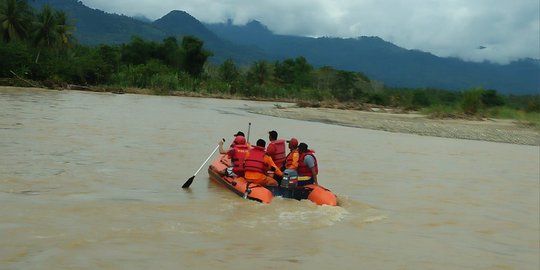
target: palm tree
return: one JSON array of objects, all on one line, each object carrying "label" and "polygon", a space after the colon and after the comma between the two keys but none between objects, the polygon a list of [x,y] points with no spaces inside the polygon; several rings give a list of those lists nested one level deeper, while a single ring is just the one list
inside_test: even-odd
[{"label": "palm tree", "polygon": [[32,15],[31,9],[26,0],[0,0],[0,31],[2,36],[1,39],[6,42],[9,42],[13,40],[23,40],[28,36],[31,23]]},{"label": "palm tree", "polygon": [[[73,26],[69,24],[65,12],[53,10],[49,5],[44,5],[39,13],[37,14],[36,19],[33,24],[33,42],[36,47],[49,49],[56,47],[69,47],[73,39],[72,32]],[[36,59],[36,64],[39,58],[41,50],[39,50]]]},{"label": "palm tree", "polygon": [[33,37],[34,45],[40,47],[44,47],[49,48],[56,44],[59,40],[56,22],[53,9],[48,5],[44,5],[41,11],[37,14],[36,19],[33,23]]},{"label": "palm tree", "polygon": [[65,48],[70,46],[72,44],[73,40],[73,34],[74,26],[69,24],[68,22],[68,18],[65,12],[61,10],[57,10],[55,14],[56,23],[57,25],[56,29],[59,40],[60,45]]}]

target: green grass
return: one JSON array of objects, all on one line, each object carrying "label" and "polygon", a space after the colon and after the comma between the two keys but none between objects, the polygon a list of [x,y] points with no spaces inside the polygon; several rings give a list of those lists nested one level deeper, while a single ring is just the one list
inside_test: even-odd
[{"label": "green grass", "polygon": [[501,119],[509,119],[518,121],[532,126],[540,130],[540,112],[527,112],[525,111],[504,106],[502,107],[492,108],[486,111],[486,115],[489,117]]},{"label": "green grass", "polygon": [[427,115],[432,118],[456,118],[460,117],[464,114],[463,113],[461,109],[458,105],[449,105],[439,104],[435,104],[428,107],[422,108],[420,109],[420,113]]},{"label": "green grass", "polygon": [[469,115],[465,114],[460,106],[456,105],[447,105],[437,104],[429,107],[423,108],[420,111],[421,113],[429,116],[432,118],[463,118],[486,117],[498,119],[508,119],[517,121],[523,123],[523,124],[532,126],[540,130],[540,112],[528,112],[524,110],[512,108],[507,106],[495,107],[487,109],[482,109],[473,115]]}]

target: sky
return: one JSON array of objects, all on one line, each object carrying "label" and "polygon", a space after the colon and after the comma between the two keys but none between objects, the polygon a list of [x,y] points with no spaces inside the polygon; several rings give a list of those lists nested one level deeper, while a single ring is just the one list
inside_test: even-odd
[{"label": "sky", "polygon": [[404,48],[425,51],[441,57],[458,57],[468,61],[488,61],[503,64],[522,58],[531,58],[540,59],[540,0],[218,0],[90,0],[81,0],[85,5],[111,13],[123,14],[129,16],[144,16],[152,20],[158,19],[173,10],[184,10],[200,21],[206,23],[218,23],[232,20],[233,24],[243,25],[253,20],[258,20],[276,34],[281,34],[314,37],[332,37],[353,38],[363,36],[376,36]]}]

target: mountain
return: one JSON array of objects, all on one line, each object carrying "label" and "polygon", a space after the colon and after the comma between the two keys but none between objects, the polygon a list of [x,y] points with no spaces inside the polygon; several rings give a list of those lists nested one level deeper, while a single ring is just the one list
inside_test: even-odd
[{"label": "mountain", "polygon": [[245,25],[237,26],[230,23],[210,24],[205,25],[219,36],[240,44],[260,47],[267,53],[275,58],[279,59],[303,56],[311,63],[317,66],[327,65],[339,69],[357,71],[362,72],[372,79],[383,81],[389,86],[402,87],[433,87],[454,90],[461,90],[478,86],[498,90],[504,93],[524,94],[540,92],[540,60],[524,59],[505,65],[486,62],[481,63],[469,62],[456,58],[448,58],[438,57],[429,53],[416,50],[408,50],[397,46],[378,37],[338,38],[315,38],[280,35],[273,34],[268,28],[257,21],[252,21]]},{"label": "mountain", "polygon": [[152,23],[153,26],[163,31],[168,36],[180,37],[190,35],[195,36],[204,41],[204,46],[215,54],[214,55],[211,60],[216,63],[221,63],[229,58],[233,59],[237,62],[246,64],[251,62],[255,59],[260,59],[268,57],[259,48],[251,48],[233,43],[224,38],[219,37],[199,21],[186,12],[177,10],[171,12]]},{"label": "mountain", "polygon": [[157,41],[164,39],[166,37],[162,30],[156,28],[150,24],[133,18],[122,15],[106,13],[100,10],[90,8],[86,6],[79,1],[73,0],[36,0],[28,2],[35,8],[39,10],[45,3],[56,9],[64,10],[72,21],[76,28],[74,35],[78,42],[85,45],[114,44],[126,43],[131,40],[132,36],[136,34],[147,39]]},{"label": "mountain", "polygon": [[314,66],[331,66],[337,69],[362,72],[372,79],[383,81],[387,86],[402,87],[433,87],[451,90],[461,90],[479,86],[510,94],[536,94],[540,92],[540,59],[524,59],[503,65],[487,62],[480,63],[463,61],[457,58],[445,58],[417,50],[408,50],[376,37],[340,38],[316,38],[280,35],[276,35],[258,21],[253,21],[245,25],[234,25],[230,22],[218,24],[204,24],[184,11],[172,11],[158,20],[151,22],[89,8],[77,0],[37,0],[28,2],[38,8],[46,3],[57,9],[65,10],[76,26],[75,38],[81,43],[87,45],[128,43],[134,34],[151,41],[160,41],[169,36],[181,37],[187,35],[197,36],[205,42],[205,47],[215,54],[209,60],[215,63],[221,63],[226,59],[230,58],[242,65],[261,60],[273,61],[304,56]]}]

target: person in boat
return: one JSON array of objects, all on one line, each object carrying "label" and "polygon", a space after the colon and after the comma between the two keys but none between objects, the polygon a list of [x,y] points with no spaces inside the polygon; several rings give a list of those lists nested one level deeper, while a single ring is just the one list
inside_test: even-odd
[{"label": "person in boat", "polygon": [[269,132],[269,140],[270,142],[266,150],[268,155],[271,157],[275,164],[279,166],[280,167],[284,164],[286,157],[286,152],[285,141],[282,139],[278,139],[278,133],[274,130],[270,131]]},{"label": "person in boat", "polygon": [[[245,137],[245,136],[243,132],[242,131],[238,131],[237,133],[233,135],[235,139],[239,136],[246,138]],[[233,143],[231,143],[230,148],[233,148],[235,145],[234,140],[233,138]],[[221,153],[224,154],[226,153]]]},{"label": "person in boat", "polygon": [[223,140],[219,140],[219,150],[220,154],[225,154],[229,157],[230,161],[230,166],[221,174],[229,176],[244,176],[244,170],[243,165],[245,157],[249,150],[249,146],[246,141],[246,140],[241,131],[234,135],[236,136],[232,143],[230,148],[226,151],[223,147]]},{"label": "person in boat", "polygon": [[294,137],[289,140],[287,140],[289,150],[289,154],[286,157],[285,162],[281,170],[285,173],[291,174],[292,173],[296,174],[297,172],[299,160],[298,144],[298,140]]},{"label": "person in boat", "polygon": [[318,184],[317,178],[318,172],[318,163],[313,150],[309,149],[307,143],[300,143],[298,146],[299,157],[298,168],[297,167],[298,175],[298,186],[301,186],[311,184]]},{"label": "person in boat", "polygon": [[244,178],[249,182],[265,186],[277,186],[278,182],[274,178],[267,175],[267,171],[272,170],[279,176],[282,176],[283,174],[279,167],[277,167],[271,157],[267,154],[265,149],[266,143],[262,138],[256,141],[256,146],[252,147],[245,158],[244,163]]}]

